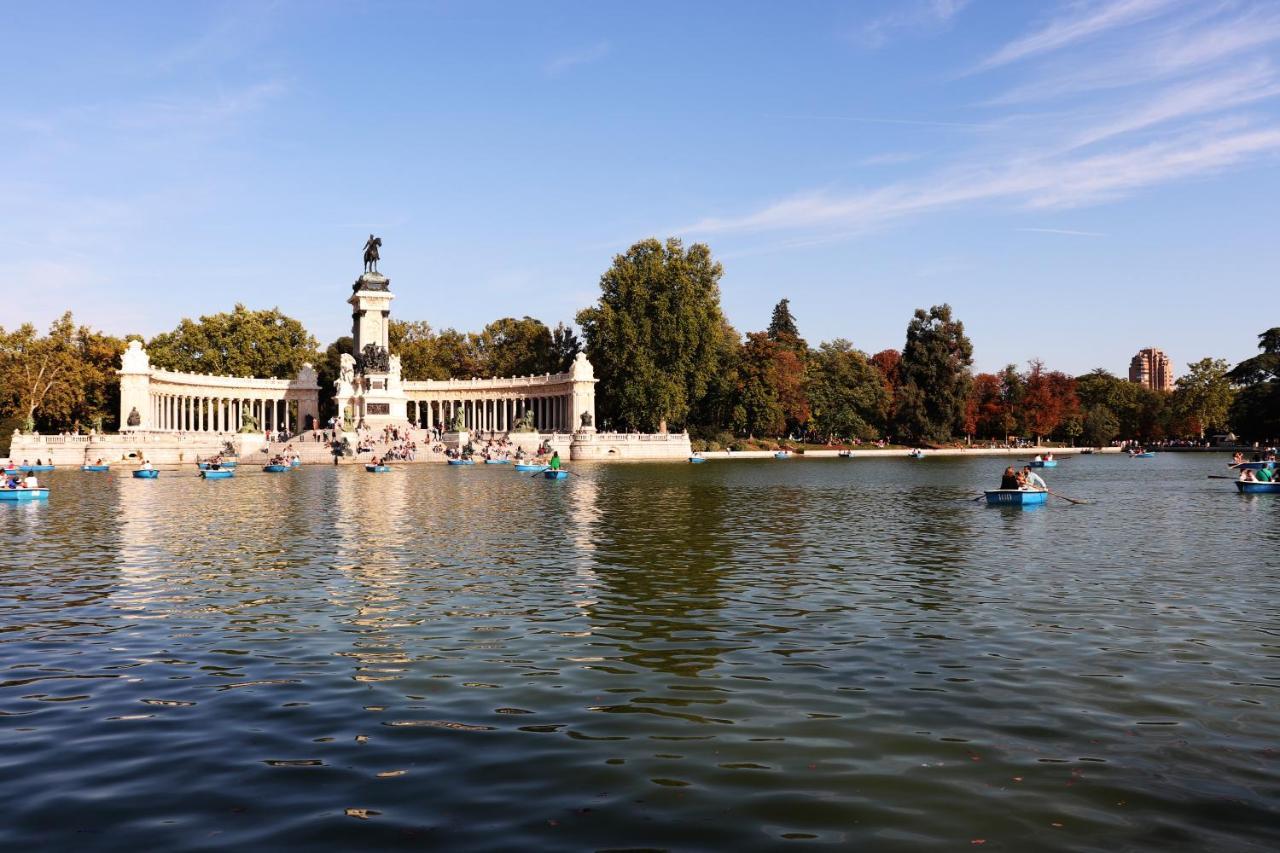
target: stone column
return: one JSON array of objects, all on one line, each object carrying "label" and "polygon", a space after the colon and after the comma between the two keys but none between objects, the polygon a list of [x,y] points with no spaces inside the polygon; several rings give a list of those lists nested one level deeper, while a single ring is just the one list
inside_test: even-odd
[{"label": "stone column", "polygon": [[[568,414],[569,428],[570,432],[585,431],[595,431],[595,385],[597,381],[594,376],[593,368],[584,353],[578,353],[570,370],[571,386],[570,401]],[[592,425],[589,429],[582,425],[582,413],[589,414]]]}]

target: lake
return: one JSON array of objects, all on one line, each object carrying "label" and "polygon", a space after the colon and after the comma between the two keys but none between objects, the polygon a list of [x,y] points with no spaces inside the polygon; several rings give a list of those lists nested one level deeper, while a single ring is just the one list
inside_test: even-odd
[{"label": "lake", "polygon": [[1072,457],[1044,474],[1054,491],[1092,503],[990,508],[969,498],[997,485],[1005,459],[714,461],[707,464],[576,464],[571,479],[552,483],[497,466],[416,465],[373,476],[356,467],[314,467],[272,476],[246,468],[226,482],[166,471],[155,481],[66,470],[41,477],[54,490],[48,504],[0,504],[7,548],[0,558],[0,848],[353,850],[375,846],[461,850],[724,849],[1271,850],[1280,842],[1280,496],[1237,496],[1220,454],[1163,454],[1145,461],[1113,456]]}]

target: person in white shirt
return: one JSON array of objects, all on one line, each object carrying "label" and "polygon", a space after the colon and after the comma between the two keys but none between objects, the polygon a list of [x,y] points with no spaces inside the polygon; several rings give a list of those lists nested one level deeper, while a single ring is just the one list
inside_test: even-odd
[{"label": "person in white shirt", "polygon": [[39,488],[38,480],[33,473],[28,473],[23,482],[23,487],[27,489],[35,489]]},{"label": "person in white shirt", "polygon": [[1029,466],[1025,466],[1023,470],[1025,482],[1028,489],[1047,491],[1047,483]]},{"label": "person in white shirt", "polygon": [[141,470],[152,470],[153,466],[148,460],[144,460],[140,466]]}]

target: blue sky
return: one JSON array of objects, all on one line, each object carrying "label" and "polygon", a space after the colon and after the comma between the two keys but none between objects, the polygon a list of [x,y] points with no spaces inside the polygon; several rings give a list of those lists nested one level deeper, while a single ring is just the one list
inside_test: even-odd
[{"label": "blue sky", "polygon": [[158,333],[185,317],[231,308],[280,306],[326,342],[348,331],[347,287],[360,271],[360,247],[371,230],[384,238],[384,271],[392,278],[396,316],[474,331],[497,317],[529,314],[554,325],[591,302],[613,255],[648,235],[707,242],[724,265],[723,307],[738,330],[763,329],[776,300],[786,296],[810,342],[845,336],[867,351],[900,346],[912,309],[949,301],[973,338],[978,370],[1039,357],[1051,367],[1079,373],[1100,365],[1122,374],[1137,348],[1160,345],[1179,365],[1211,354],[1235,361],[1253,354],[1257,333],[1276,324],[1280,171],[1280,3],[1242,0],[1091,0],[1057,3],[1012,0],[898,0],[837,3],[408,2],[90,3],[9,4],[0,106],[0,325],[48,321],[65,309],[105,331]]}]

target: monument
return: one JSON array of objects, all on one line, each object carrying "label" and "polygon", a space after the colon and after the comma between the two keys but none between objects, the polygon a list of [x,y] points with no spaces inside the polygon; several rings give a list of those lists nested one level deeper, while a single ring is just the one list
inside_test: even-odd
[{"label": "monument", "polygon": [[340,370],[334,397],[343,431],[361,428],[376,430],[388,425],[408,426],[407,399],[402,383],[399,357],[390,353],[389,341],[390,307],[394,297],[389,288],[389,278],[377,271],[382,240],[371,234],[364,247],[364,272],[356,279],[348,302],[352,307],[352,335],[354,355],[343,354],[340,359]]}]

